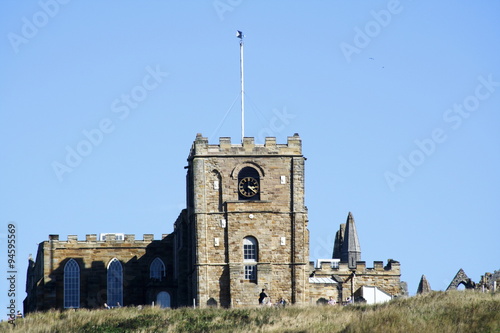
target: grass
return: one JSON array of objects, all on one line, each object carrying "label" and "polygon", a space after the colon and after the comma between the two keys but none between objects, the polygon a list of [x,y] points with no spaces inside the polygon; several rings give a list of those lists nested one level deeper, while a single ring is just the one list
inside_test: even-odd
[{"label": "grass", "polygon": [[15,328],[6,322],[0,323],[0,332],[31,332],[35,333],[78,332],[86,333],[137,332],[249,332],[254,333],[261,332],[290,333],[313,332],[440,332],[500,332],[500,293],[493,294],[470,291],[457,291],[455,292],[433,292],[425,295],[396,299],[388,303],[376,305],[322,306],[297,307],[293,306],[283,308],[203,309],[180,308],[175,310],[146,307],[142,309],[132,308],[124,308],[109,310],[99,310],[53,311],[34,313],[17,321]]}]

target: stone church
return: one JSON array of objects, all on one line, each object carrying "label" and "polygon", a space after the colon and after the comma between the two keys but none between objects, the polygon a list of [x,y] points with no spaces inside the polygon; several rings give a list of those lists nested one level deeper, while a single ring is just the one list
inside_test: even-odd
[{"label": "stone church", "polygon": [[145,234],[140,240],[129,234],[89,234],[83,241],[70,234],[66,240],[60,240],[58,235],[49,235],[49,241],[40,242],[35,260],[30,257],[27,275],[27,296],[24,302],[24,313],[51,309],[112,307],[155,304],[162,307],[205,306],[234,307],[256,306],[259,293],[264,288],[273,301],[283,297],[291,304],[304,305],[321,303],[333,296],[339,303],[347,299],[366,300],[366,288],[373,288],[388,298],[403,295],[405,291],[400,280],[400,264],[390,259],[385,266],[382,261],[375,261],[373,267],[368,267],[361,259],[361,251],[353,216],[349,213],[345,224],[341,224],[335,238],[332,258],[309,262],[309,249],[308,216],[304,192],[305,173],[301,139],[298,134],[288,137],[287,143],[279,145],[273,137],[266,138],[264,144],[256,144],[252,137],[245,137],[242,143],[234,144],[228,137],[221,137],[218,144],[209,144],[208,139],[198,133],[189,154],[186,181],[186,209],[182,210],[174,224],[174,232],[154,241],[152,234]]}]

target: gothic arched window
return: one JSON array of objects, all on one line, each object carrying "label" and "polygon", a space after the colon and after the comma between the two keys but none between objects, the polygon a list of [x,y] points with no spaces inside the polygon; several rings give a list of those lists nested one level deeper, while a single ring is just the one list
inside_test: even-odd
[{"label": "gothic arched window", "polygon": [[70,259],[64,266],[64,308],[80,308],[80,269],[78,263],[74,259]]},{"label": "gothic arched window", "polygon": [[155,258],[152,262],[150,266],[150,278],[159,280],[161,281],[166,275],[166,271],[165,266],[163,262],[160,258]]},{"label": "gothic arched window", "polygon": [[123,305],[123,270],[122,265],[118,259],[115,258],[111,260],[108,266],[107,275],[107,302],[108,306],[113,307],[119,306]]}]

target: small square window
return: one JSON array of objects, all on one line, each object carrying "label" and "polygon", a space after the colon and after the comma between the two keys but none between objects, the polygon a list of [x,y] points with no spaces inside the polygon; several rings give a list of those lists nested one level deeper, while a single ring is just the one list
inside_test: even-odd
[{"label": "small square window", "polygon": [[255,265],[246,265],[245,268],[245,279],[251,281],[256,281],[257,279],[257,266]]}]

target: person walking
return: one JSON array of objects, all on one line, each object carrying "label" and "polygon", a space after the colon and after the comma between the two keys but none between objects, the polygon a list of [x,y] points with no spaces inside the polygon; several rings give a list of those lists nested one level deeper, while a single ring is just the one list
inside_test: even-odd
[{"label": "person walking", "polygon": [[265,298],[266,299],[268,296],[265,291],[265,289],[262,289],[262,291],[259,295],[259,300],[258,298],[259,305],[262,305]]}]

